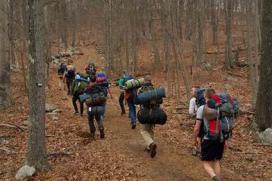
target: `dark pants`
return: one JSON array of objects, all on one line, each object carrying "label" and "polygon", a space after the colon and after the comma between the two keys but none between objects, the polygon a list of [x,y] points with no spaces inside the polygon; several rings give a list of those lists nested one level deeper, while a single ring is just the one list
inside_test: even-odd
[{"label": "dark pants", "polygon": [[124,92],[121,92],[119,98],[119,103],[122,113],[125,113],[124,98],[125,100]]},{"label": "dark pants", "polygon": [[71,88],[73,81],[72,79],[66,79],[67,90],[67,94],[70,95],[71,95]]},{"label": "dark pants", "polygon": [[129,113],[129,117],[131,120],[131,125],[136,125],[136,107],[133,101],[128,101]]},{"label": "dark pants", "polygon": [[74,95],[73,96],[72,101],[75,112],[78,113],[77,101],[79,101],[80,105],[80,114],[83,115],[83,112],[84,106],[83,102],[80,102],[80,97],[79,99],[80,94],[76,94]]},{"label": "dark pants", "polygon": [[104,115],[102,114],[93,114],[92,112],[88,111],[88,115],[89,127],[91,135],[93,135],[94,137],[96,129],[94,122],[94,118],[96,120],[98,128],[100,131],[103,130],[104,130],[103,122],[104,118]]}]

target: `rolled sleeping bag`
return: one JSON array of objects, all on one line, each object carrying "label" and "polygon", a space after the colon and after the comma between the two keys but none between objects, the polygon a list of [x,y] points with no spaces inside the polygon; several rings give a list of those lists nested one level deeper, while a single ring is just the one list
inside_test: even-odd
[{"label": "rolled sleeping bag", "polygon": [[103,94],[105,93],[100,92],[99,93],[93,94],[87,99],[86,100],[85,102],[87,106],[99,106],[105,104],[106,100],[107,102],[107,97]]},{"label": "rolled sleeping bag", "polygon": [[207,107],[209,106],[204,106],[203,115],[205,119],[210,120],[217,119],[219,116],[219,110],[211,108]]},{"label": "rolled sleeping bag", "polygon": [[137,116],[137,117],[140,123],[143,124],[158,124],[162,125],[166,123],[167,119],[167,116],[165,112],[160,108],[156,108],[150,109],[146,108],[142,108],[138,111]]},{"label": "rolled sleeping bag", "polygon": [[156,88],[156,89],[145,92],[142,93],[137,96],[136,100],[136,104],[144,104],[152,100],[158,100],[162,98],[166,97],[165,89],[163,88]]},{"label": "rolled sleeping bag", "polygon": [[80,102],[84,102],[85,100],[91,97],[91,95],[87,94],[83,94],[79,96]]},{"label": "rolled sleeping bag", "polygon": [[135,88],[142,86],[145,80],[143,79],[145,78],[140,78],[142,79],[134,79],[126,81],[125,85],[125,89],[127,90]]}]

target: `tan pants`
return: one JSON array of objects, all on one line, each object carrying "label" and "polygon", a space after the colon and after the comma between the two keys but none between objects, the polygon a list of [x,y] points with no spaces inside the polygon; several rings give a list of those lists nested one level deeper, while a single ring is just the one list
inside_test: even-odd
[{"label": "tan pants", "polygon": [[140,132],[146,144],[147,149],[149,149],[149,145],[154,142],[154,131],[155,125],[151,124],[144,124],[143,123],[142,128]]}]

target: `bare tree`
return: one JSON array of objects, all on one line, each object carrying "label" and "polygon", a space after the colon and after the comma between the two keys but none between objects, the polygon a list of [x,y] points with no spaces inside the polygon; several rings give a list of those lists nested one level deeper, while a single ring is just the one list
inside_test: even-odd
[{"label": "bare tree", "polygon": [[224,1],[225,7],[225,12],[226,30],[226,38],[225,55],[225,66],[228,70],[229,69],[233,68],[233,63],[232,46],[232,29],[233,11],[233,0],[226,0]]},{"label": "bare tree", "polygon": [[35,167],[38,171],[47,168],[46,140],[45,139],[45,88],[46,84],[45,79],[45,70],[46,64],[44,47],[45,43],[44,26],[44,17],[43,0],[27,0],[28,9],[28,17],[29,21],[28,30],[28,37],[29,45],[28,43],[29,57],[29,101],[30,107],[28,123],[29,121],[29,135],[28,148],[26,162],[27,165]]},{"label": "bare tree", "polygon": [[0,46],[0,109],[3,108],[9,107],[12,103],[11,99],[10,84],[11,86],[10,75],[10,61],[7,56],[9,51],[8,38],[8,28],[7,30],[8,24],[8,19],[7,12],[6,14],[8,8],[7,1],[1,1],[0,4],[0,8],[2,9],[0,12],[0,25],[1,29],[0,34],[1,39]]},{"label": "bare tree", "polygon": [[260,130],[262,131],[266,129],[267,128],[272,127],[272,108],[271,110],[272,104],[271,98],[272,90],[272,84],[270,83],[272,80],[272,66],[271,62],[272,46],[272,30],[271,32],[272,26],[272,1],[270,0],[263,0],[262,25],[261,24],[262,30],[262,49],[260,69],[260,78],[258,92],[256,107],[256,120]]}]

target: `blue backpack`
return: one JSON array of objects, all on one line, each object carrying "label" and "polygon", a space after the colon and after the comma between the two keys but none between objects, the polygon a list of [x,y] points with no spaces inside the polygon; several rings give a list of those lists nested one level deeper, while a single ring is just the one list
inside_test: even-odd
[{"label": "blue backpack", "polygon": [[206,104],[205,95],[204,96],[205,90],[206,89],[197,89],[196,92],[196,101],[197,107],[199,107]]}]

